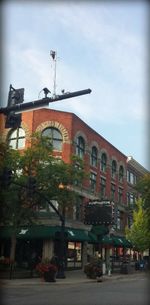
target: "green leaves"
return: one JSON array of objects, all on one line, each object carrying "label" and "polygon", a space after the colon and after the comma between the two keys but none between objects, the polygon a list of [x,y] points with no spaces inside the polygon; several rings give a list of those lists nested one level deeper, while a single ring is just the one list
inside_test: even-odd
[{"label": "green leaves", "polygon": [[147,214],[143,207],[144,204],[141,198],[136,203],[136,208],[133,213],[133,223],[130,229],[126,229],[126,233],[129,240],[130,239],[133,244],[137,250],[138,249],[139,251],[143,251],[149,248],[150,248],[150,234],[148,226],[148,219]]},{"label": "green leaves", "polygon": [[[73,206],[76,200],[77,194],[74,190],[74,186],[81,186],[82,182],[85,177],[84,170],[83,171],[84,165],[81,159],[77,158],[76,156],[72,156],[69,164],[67,164],[61,159],[54,158],[51,144],[46,137],[41,137],[41,135],[36,133],[31,136],[30,143],[26,150],[19,152],[10,148],[7,144],[0,142],[0,173],[2,172],[5,165],[12,170],[12,183],[8,188],[6,193],[4,189],[3,191],[0,203],[2,208],[3,221],[4,223],[9,222],[16,227],[24,223],[24,224],[33,221],[37,214],[36,212],[41,205],[47,209],[47,203],[35,192],[37,191],[46,196],[51,200],[55,200],[58,202],[60,210],[64,210],[64,208]],[[36,189],[31,192],[28,187],[29,185],[29,177],[36,179]]]}]

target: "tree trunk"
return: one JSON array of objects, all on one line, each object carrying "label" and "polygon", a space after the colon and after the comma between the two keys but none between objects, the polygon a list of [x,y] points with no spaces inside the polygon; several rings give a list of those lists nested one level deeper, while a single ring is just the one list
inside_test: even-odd
[{"label": "tree trunk", "polygon": [[10,259],[13,263],[15,260],[16,248],[16,244],[17,240],[16,239],[16,235],[14,232],[11,237],[11,244],[10,255]]}]

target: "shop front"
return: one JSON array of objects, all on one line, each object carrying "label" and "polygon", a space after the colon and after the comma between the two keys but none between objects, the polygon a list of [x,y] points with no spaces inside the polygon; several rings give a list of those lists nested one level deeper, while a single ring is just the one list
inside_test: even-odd
[{"label": "shop front", "polygon": [[[60,246],[61,241],[60,238],[61,227],[57,226],[33,225],[35,226],[24,227],[18,228],[16,234],[17,241],[16,248],[16,252],[15,263],[19,266],[25,266],[27,269],[30,265],[31,260],[34,256],[34,258],[40,260],[47,258],[51,259],[53,255],[59,256]],[[82,268],[86,262],[87,254],[87,244],[90,239],[88,231],[82,229],[78,229],[66,227],[65,230],[64,242],[65,254],[65,264],[67,269],[75,269]],[[1,232],[0,241],[1,239],[0,256],[3,257],[9,257],[10,254],[12,227],[2,227]]]}]

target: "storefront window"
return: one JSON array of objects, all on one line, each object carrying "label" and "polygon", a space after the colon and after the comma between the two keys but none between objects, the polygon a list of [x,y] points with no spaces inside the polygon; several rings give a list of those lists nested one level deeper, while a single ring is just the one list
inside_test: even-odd
[{"label": "storefront window", "polygon": [[70,267],[81,267],[82,263],[82,243],[80,242],[68,242],[67,260],[67,266]]}]

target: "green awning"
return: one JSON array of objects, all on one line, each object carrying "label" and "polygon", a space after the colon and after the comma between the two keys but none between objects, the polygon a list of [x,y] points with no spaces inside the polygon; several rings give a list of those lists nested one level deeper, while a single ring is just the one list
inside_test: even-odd
[{"label": "green awning", "polygon": [[[18,228],[16,234],[17,239],[33,239],[33,238],[37,239],[44,238],[46,239],[53,238],[59,227],[55,226],[55,227],[50,226],[34,225],[35,226],[22,227]],[[0,228],[0,238],[3,239],[3,238],[7,239],[11,238],[12,233],[13,231],[12,227],[2,227],[4,228]]]},{"label": "green awning", "polygon": [[131,248],[132,246],[131,242],[128,240],[123,236],[119,237],[121,236],[114,236],[112,237],[113,241],[113,245],[116,247]]},{"label": "green awning", "polygon": [[114,236],[112,236],[112,239],[114,247],[124,247],[124,243],[122,237]]},{"label": "green awning", "polygon": [[66,230],[65,230],[68,234],[67,239],[71,241],[89,241],[89,238],[88,231],[82,230],[82,229],[66,228]]},{"label": "green awning", "polygon": [[[21,227],[17,229],[17,233],[16,235],[17,239],[46,239],[55,238],[55,234],[56,234],[61,231],[61,227],[59,226],[52,226],[32,225],[34,226],[22,227]],[[88,231],[80,229],[77,229],[65,227],[65,232],[68,240],[71,241],[89,241],[90,239],[88,233]],[[11,238],[12,232],[12,227],[1,227],[0,230],[0,238],[3,239],[7,239]],[[60,238],[60,234],[58,235],[58,239]]]},{"label": "green awning", "polygon": [[98,241],[97,237],[94,233],[90,231],[91,232],[88,232],[89,239],[89,243],[95,243],[93,244],[98,243]]},{"label": "green awning", "polygon": [[124,247],[128,248],[132,248],[133,246],[131,242],[127,239],[125,238],[127,237],[121,237],[122,241],[123,241]]},{"label": "green awning", "polygon": [[100,242],[105,245],[112,245],[113,242],[111,237],[110,237],[106,235],[104,236],[103,236]]}]

